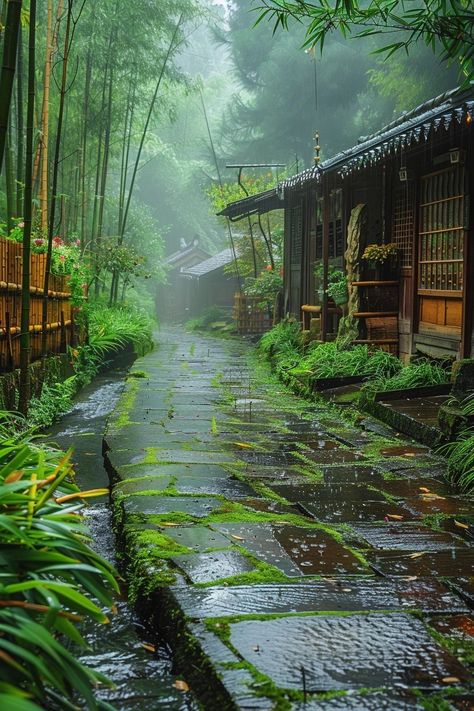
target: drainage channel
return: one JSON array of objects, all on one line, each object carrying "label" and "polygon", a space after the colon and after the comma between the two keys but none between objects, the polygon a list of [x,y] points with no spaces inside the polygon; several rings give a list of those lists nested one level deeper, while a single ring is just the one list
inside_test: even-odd
[{"label": "drainage channel", "polygon": [[[117,612],[106,626],[91,624],[82,631],[89,647],[80,657],[87,665],[107,676],[114,684],[114,689],[99,689],[96,697],[109,703],[118,711],[151,711],[155,709],[162,711],[195,711],[199,707],[189,692],[183,693],[174,686],[176,678],[173,674],[173,662],[169,649],[149,637],[138,616],[124,598],[117,602]],[[126,364],[116,362],[116,366],[101,375],[80,393],[71,411],[47,431],[47,440],[66,450],[72,447],[77,483],[83,489],[108,486],[108,479],[102,461],[102,439],[107,419],[117,403],[127,370]],[[93,538],[93,547],[103,556],[115,564],[115,539],[112,528],[112,515],[108,500],[104,497],[86,508],[86,519]]]}]

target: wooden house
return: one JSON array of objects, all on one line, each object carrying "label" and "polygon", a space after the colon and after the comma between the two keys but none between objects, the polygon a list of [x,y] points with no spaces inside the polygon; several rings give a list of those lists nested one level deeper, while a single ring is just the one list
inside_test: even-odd
[{"label": "wooden house", "polygon": [[183,240],[179,249],[168,256],[165,260],[165,266],[167,270],[167,279],[166,284],[159,285],[156,296],[156,308],[159,317],[170,321],[179,320],[186,317],[187,300],[185,292],[183,290],[183,282],[180,276],[182,271],[199,263],[208,258],[209,254],[199,246],[199,242],[196,238],[194,241],[188,244]]},{"label": "wooden house", "polygon": [[234,295],[238,288],[237,278],[231,274],[226,273],[225,267],[229,266],[234,260],[233,250],[228,248],[215,255],[190,267],[180,270],[180,288],[184,296],[186,304],[186,311],[189,316],[196,316],[207,308],[214,306],[231,313],[234,302]]},{"label": "wooden house", "polygon": [[[358,305],[352,311],[359,326],[358,341],[388,346],[406,360],[417,352],[440,358],[474,357],[473,313],[474,305],[474,210],[471,206],[474,195],[474,87],[464,91],[456,89],[425,103],[394,121],[375,134],[361,139],[357,145],[281,183],[273,190],[230,204],[222,213],[232,219],[283,208],[285,217],[284,290],[284,311],[299,317],[308,313],[320,319],[321,340],[333,337],[341,310],[329,301],[325,292],[332,267],[346,270],[350,281],[351,299]],[[375,268],[361,258],[367,244],[396,244],[399,263]],[[318,286],[322,295],[318,302]]]}]

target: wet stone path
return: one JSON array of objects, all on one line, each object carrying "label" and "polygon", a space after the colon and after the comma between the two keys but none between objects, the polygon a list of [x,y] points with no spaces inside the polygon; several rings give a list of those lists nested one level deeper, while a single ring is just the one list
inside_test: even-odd
[{"label": "wet stone path", "polygon": [[115,520],[127,557],[131,594],[136,596],[147,615],[176,649],[184,680],[196,691],[206,709],[258,709],[325,710],[473,709],[469,668],[474,656],[473,505],[449,489],[443,480],[444,461],[424,447],[406,441],[374,420],[344,416],[341,410],[319,402],[307,402],[288,393],[248,344],[167,329],[158,334],[159,348],[135,363],[118,407],[111,419],[105,441],[107,468],[112,479]]}]

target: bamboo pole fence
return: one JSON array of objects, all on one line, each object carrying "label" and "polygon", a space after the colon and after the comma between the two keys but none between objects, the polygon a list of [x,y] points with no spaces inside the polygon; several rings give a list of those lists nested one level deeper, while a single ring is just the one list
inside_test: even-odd
[{"label": "bamboo pole fence", "polygon": [[[7,372],[19,367],[20,343],[22,265],[23,246],[11,240],[0,238],[0,372]],[[57,353],[66,352],[68,345],[73,345],[74,337],[74,316],[67,276],[51,276],[48,295],[47,338],[47,349],[49,353]],[[31,284],[30,288],[31,300],[30,321],[31,347],[31,361],[38,359],[41,355],[43,285],[46,263],[46,255],[31,253]]]}]

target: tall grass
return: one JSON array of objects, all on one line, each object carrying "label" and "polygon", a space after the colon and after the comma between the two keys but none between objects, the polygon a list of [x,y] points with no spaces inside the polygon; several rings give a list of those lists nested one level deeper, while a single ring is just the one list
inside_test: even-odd
[{"label": "tall grass", "polygon": [[460,432],[457,439],[440,447],[438,451],[448,458],[448,468],[447,477],[450,482],[465,493],[472,493],[474,490],[474,429],[470,428]]},{"label": "tall grass", "polygon": [[395,390],[408,390],[414,388],[443,384],[448,382],[449,378],[448,374],[444,368],[437,364],[433,363],[426,359],[422,359],[414,363],[401,367],[398,372],[389,377],[378,377],[366,385],[365,389],[369,391],[376,392]]},{"label": "tall grass", "polygon": [[107,683],[106,679],[77,660],[73,649],[86,646],[79,630],[79,623],[86,618],[100,624],[107,623],[108,619],[102,608],[113,609],[113,595],[118,589],[111,566],[90,548],[88,534],[80,515],[83,499],[104,491],[80,492],[72,482],[72,468],[69,455],[35,444],[27,434],[8,437],[9,417],[1,415],[3,440],[0,451],[0,708],[28,711],[41,708],[74,709],[78,704],[92,710],[111,707],[94,699],[95,685]]},{"label": "tall grass", "polygon": [[390,354],[380,350],[371,351],[366,345],[358,345],[342,350],[337,342],[328,342],[311,346],[307,353],[298,366],[302,371],[306,371],[314,378],[327,378],[371,375],[376,377],[389,376],[399,371],[401,367],[400,361]]}]

